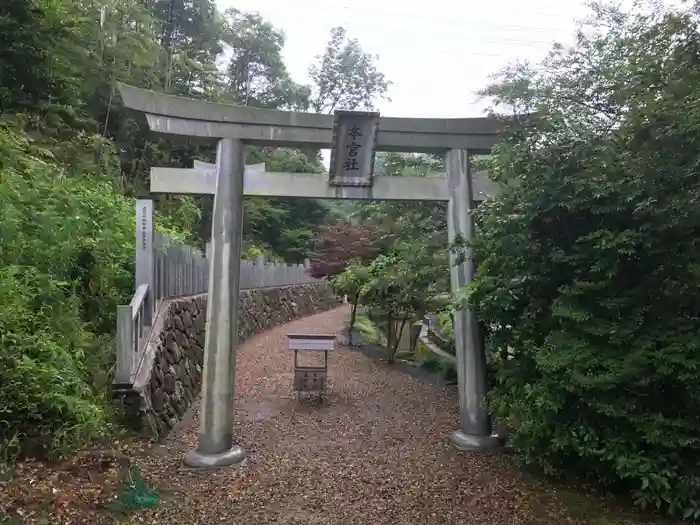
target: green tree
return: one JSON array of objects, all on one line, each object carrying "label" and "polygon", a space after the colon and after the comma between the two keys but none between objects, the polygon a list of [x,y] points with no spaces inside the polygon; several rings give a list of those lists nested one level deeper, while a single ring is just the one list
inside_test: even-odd
[{"label": "green tree", "polygon": [[354,330],[357,318],[357,311],[364,286],[369,282],[370,276],[368,267],[358,262],[355,262],[348,265],[342,272],[337,274],[332,277],[331,282],[336,292],[340,295],[346,295],[352,298],[351,305],[351,313],[348,325],[348,344],[353,345]]},{"label": "green tree", "polygon": [[51,2],[39,0],[10,0],[4,2],[0,18],[0,102],[0,113],[5,115],[31,110],[46,117],[48,112],[64,115],[72,113],[71,107],[80,105],[80,93],[75,64],[68,60],[68,53],[76,44],[74,32],[81,24],[80,12],[68,1]]},{"label": "green tree", "polygon": [[629,492],[638,506],[656,508],[697,520],[700,516],[700,408],[697,298],[700,291],[700,210],[697,205],[700,185],[697,148],[700,99],[700,4],[692,2],[683,9],[625,13],[610,7],[596,6],[591,20],[582,28],[573,49],[557,47],[538,69],[519,66],[506,71],[500,83],[486,90],[505,111],[538,114],[511,129],[486,164],[494,178],[511,186],[501,197],[480,207],[475,214],[481,230],[473,248],[481,265],[467,296],[481,321],[490,328],[488,349],[497,371],[490,404],[497,414],[514,423],[513,442],[522,460],[552,473],[574,473]]},{"label": "green tree", "polygon": [[316,58],[316,63],[309,68],[309,74],[314,84],[314,90],[311,102],[312,109],[318,113],[331,113],[337,109],[353,110],[358,109],[372,109],[376,100],[385,97],[390,83],[377,68],[375,63],[378,57],[365,52],[357,39],[348,39],[345,28],[336,27],[331,30],[331,36],[324,53]]},{"label": "green tree", "polygon": [[[441,290],[442,278],[447,275],[446,253],[435,252],[416,244],[395,246],[390,253],[380,255],[367,266],[367,278],[361,287],[360,292],[362,303],[370,307],[384,320],[382,328],[387,336],[388,361],[393,364],[404,328],[409,321],[422,316],[436,305],[435,301]],[[442,260],[444,268],[442,275],[434,273],[435,259]],[[338,281],[344,283],[344,277]]]},{"label": "green tree", "polygon": [[226,27],[224,33],[224,42],[231,47],[232,55],[227,68],[225,95],[225,99],[229,99],[235,104],[278,109],[306,110],[309,106],[310,87],[295,84],[290,77],[283,60],[282,53],[285,41],[284,34],[256,13],[243,13],[235,9],[226,10]]},{"label": "green tree", "polygon": [[218,87],[220,74],[216,66],[216,58],[222,51],[222,40],[224,36],[224,24],[213,0],[156,0],[150,9],[156,23],[161,29],[160,34],[162,86],[165,92],[197,98],[208,98],[211,92]]},{"label": "green tree", "polygon": [[[116,82],[128,82],[150,87],[159,83],[158,64],[160,51],[153,28],[153,17],[137,0],[123,0],[117,3],[103,4],[95,1],[82,3],[81,8],[85,22],[79,33],[80,45],[89,58],[79,60],[82,94],[88,114],[101,134],[125,142],[128,138],[120,134],[125,127],[129,132],[135,131],[127,113],[121,108],[116,93]],[[139,129],[139,133],[144,133],[145,129]]]}]

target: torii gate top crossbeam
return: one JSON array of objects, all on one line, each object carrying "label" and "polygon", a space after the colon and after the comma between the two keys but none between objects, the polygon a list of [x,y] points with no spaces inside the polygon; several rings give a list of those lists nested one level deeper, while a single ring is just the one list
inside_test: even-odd
[{"label": "torii gate top crossbeam", "polygon": [[[167,95],[126,85],[118,84],[119,89],[125,106],[145,113],[151,130],[155,132],[213,140],[221,138],[237,138],[249,144],[267,146],[331,148],[333,141],[334,116],[330,115],[272,110],[222,104]],[[375,150],[422,153],[443,153],[451,149],[466,149],[474,151],[489,151],[498,141],[503,125],[499,120],[488,118],[438,119],[381,117]]]}]

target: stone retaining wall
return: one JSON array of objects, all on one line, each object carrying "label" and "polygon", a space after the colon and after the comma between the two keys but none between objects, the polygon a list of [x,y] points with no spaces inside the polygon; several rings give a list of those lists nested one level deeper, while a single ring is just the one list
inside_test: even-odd
[{"label": "stone retaining wall", "polygon": [[[163,304],[160,310],[142,362],[131,390],[127,392],[121,392],[123,398],[128,400],[125,407],[129,424],[133,430],[144,432],[158,438],[163,438],[180,420],[199,394],[201,384],[206,318],[206,294],[192,297],[175,299]],[[336,307],[341,303],[327,282],[264,289],[244,290],[239,295],[239,338],[241,342],[262,331],[296,319]]]}]

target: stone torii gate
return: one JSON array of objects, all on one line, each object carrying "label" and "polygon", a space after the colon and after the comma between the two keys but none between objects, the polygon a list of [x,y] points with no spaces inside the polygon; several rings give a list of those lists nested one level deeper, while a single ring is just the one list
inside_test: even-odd
[{"label": "stone torii gate", "polygon": [[[467,240],[474,238],[474,225],[470,213],[474,203],[495,195],[500,189],[483,173],[470,174],[470,156],[487,153],[497,143],[502,126],[497,120],[485,118],[447,119],[381,118],[378,113],[339,111],[333,116],[226,105],[171,96],[120,84],[119,89],[125,106],[145,113],[150,129],[155,132],[206,141],[218,141],[215,165],[197,162],[192,169],[151,168],[151,191],[186,194],[214,194],[211,256],[199,439],[198,448],[187,453],[183,462],[194,469],[235,464],[243,460],[246,454],[232,439],[237,335],[239,281],[244,195],[256,196],[329,199],[448,201],[448,234],[451,242],[460,235]],[[491,447],[495,442],[488,413],[484,405],[486,390],[486,368],[484,348],[475,317],[469,310],[461,310],[454,315],[460,416],[460,426],[449,438],[459,450],[480,450]],[[258,166],[245,166],[246,144],[265,146],[316,148],[332,148],[330,174],[282,173],[266,172]],[[445,173],[422,177],[374,176],[373,169],[375,151],[385,151],[445,154]],[[469,283],[474,273],[474,264],[470,256],[458,264],[454,253],[451,257],[451,287],[454,292]]]}]

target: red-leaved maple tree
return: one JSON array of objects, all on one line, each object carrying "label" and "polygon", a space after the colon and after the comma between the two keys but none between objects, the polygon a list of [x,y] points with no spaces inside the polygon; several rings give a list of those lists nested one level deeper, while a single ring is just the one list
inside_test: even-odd
[{"label": "red-leaved maple tree", "polygon": [[332,224],[322,226],[315,241],[313,254],[310,260],[309,274],[316,278],[331,278],[341,273],[353,262],[358,262],[365,265],[370,262],[378,255],[380,250],[377,244],[377,233],[372,227],[354,224],[348,221],[338,221]]}]

